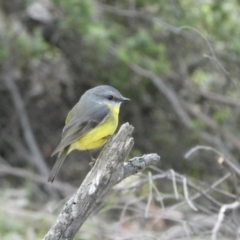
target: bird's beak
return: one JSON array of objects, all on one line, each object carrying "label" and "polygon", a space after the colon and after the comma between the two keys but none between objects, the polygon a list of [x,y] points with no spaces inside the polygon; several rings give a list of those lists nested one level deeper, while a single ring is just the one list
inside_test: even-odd
[{"label": "bird's beak", "polygon": [[126,102],[131,101],[131,99],[123,97],[118,100],[121,102]]}]

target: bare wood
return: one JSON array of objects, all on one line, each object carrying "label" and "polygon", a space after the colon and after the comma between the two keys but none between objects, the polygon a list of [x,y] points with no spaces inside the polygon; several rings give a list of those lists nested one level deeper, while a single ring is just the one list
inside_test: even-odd
[{"label": "bare wood", "polygon": [[56,222],[46,235],[43,240],[71,240],[79,229],[95,208],[104,195],[112,189],[112,187],[127,177],[141,171],[146,167],[156,163],[161,159],[157,154],[150,154],[124,162],[133,146],[134,141],[131,135],[133,127],[127,123],[122,126],[117,134],[110,139],[105,146],[91,171],[90,171],[77,191],[69,200],[65,205]]},{"label": "bare wood", "polygon": [[224,219],[226,211],[229,210],[231,210],[236,209],[240,207],[240,203],[239,201],[235,201],[235,202],[228,204],[223,205],[220,209],[218,216],[218,218],[213,229],[212,230],[212,234],[211,238],[212,240],[216,240],[217,239],[217,235],[220,230],[220,228]]},{"label": "bare wood", "polygon": [[236,175],[236,178],[237,176],[240,180],[240,167],[232,162],[232,161],[222,156],[220,156],[217,160],[219,164],[226,168],[228,170],[232,173]]}]

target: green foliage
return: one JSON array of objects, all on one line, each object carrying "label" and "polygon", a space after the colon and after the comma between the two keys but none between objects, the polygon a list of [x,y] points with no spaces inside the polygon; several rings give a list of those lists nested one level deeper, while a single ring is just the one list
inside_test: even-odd
[{"label": "green foliage", "polygon": [[225,123],[228,119],[229,118],[229,114],[231,114],[231,108],[227,107],[221,107],[221,109],[220,109],[214,113],[213,117],[215,121],[216,119],[216,121],[221,124]]},{"label": "green foliage", "polygon": [[192,82],[196,84],[197,85],[201,86],[205,86],[207,83],[207,81],[206,72],[201,69],[198,69],[200,70],[196,70],[192,75],[191,78]]},{"label": "green foliage", "polygon": [[162,74],[166,74],[169,70],[169,64],[166,55],[166,50],[164,44],[156,43],[149,33],[143,29],[139,29],[136,34],[128,38],[124,42],[118,50],[118,56],[121,60],[127,64],[136,64],[156,73]]},{"label": "green foliage", "polygon": [[109,49],[115,44],[118,46],[117,55],[121,61],[122,61],[126,64],[134,63],[146,68],[157,73],[165,74],[165,73],[169,72],[170,66],[166,54],[166,50],[164,44],[157,42],[152,38],[152,34],[148,32],[144,29],[140,28],[133,34],[127,36],[125,28],[121,22],[109,22],[103,19],[99,16],[97,20],[93,18],[94,10],[94,5],[92,1],[81,1],[72,0],[68,1],[56,1],[60,6],[67,17],[63,23],[65,28],[80,33],[84,41],[84,44],[89,48],[91,48],[95,58],[100,58],[108,57]]},{"label": "green foliage", "polygon": [[65,18],[65,19],[62,23],[62,27],[69,30],[76,31],[83,34],[87,31],[89,23],[91,23],[92,19],[93,9],[93,1],[91,0],[84,0],[78,1],[80,0],[68,0],[70,1],[62,0],[53,0],[53,3],[54,2],[60,6],[64,14]]},{"label": "green foliage", "polygon": [[54,56],[59,55],[59,51],[55,48],[54,47],[50,47],[44,40],[42,36],[40,29],[38,29],[34,31],[32,35],[24,31],[23,31],[18,34],[17,34],[13,32],[7,32],[7,33],[4,40],[0,42],[0,63],[4,62],[7,58],[14,55],[14,59],[19,59],[18,63],[20,66],[24,66],[26,62],[33,58],[40,59],[44,56],[50,57],[50,58]]},{"label": "green foliage", "polygon": [[198,178],[199,179],[201,175],[200,168],[199,164],[195,162],[193,163],[192,164],[190,170],[190,175],[195,178]]},{"label": "green foliage", "polygon": [[14,233],[12,232],[23,234],[25,231],[25,227],[23,222],[19,221],[19,220],[12,217],[10,218],[6,218],[4,214],[0,213],[0,233],[3,235],[7,235],[9,232]]},{"label": "green foliage", "polygon": [[197,119],[198,120],[194,120],[193,122],[194,126],[193,124],[193,129],[198,130],[205,129],[206,126],[205,125],[201,120]]},{"label": "green foliage", "polygon": [[0,39],[0,64],[4,62],[8,57],[9,55],[9,51],[7,45],[7,40],[5,39]]},{"label": "green foliage", "polygon": [[84,45],[94,51],[88,54],[94,54],[96,58],[101,58],[106,56],[108,50],[111,45],[111,39],[110,41],[111,35],[111,31],[109,31],[101,24],[89,24],[88,28],[85,33],[84,38]]},{"label": "green foliage", "polygon": [[[14,2],[21,2],[27,5],[36,1],[26,0],[23,1],[14,1],[10,4],[1,0],[2,11],[0,27],[1,32],[0,49],[0,65],[9,58],[15,57],[16,73],[20,72],[21,79],[16,83],[30,117],[32,128],[44,157],[49,157],[51,149],[50,145],[61,136],[52,129],[60,128],[59,119],[64,119],[62,108],[70,101],[70,106],[84,89],[93,85],[110,84],[132,99],[132,103],[124,107],[128,114],[127,118],[121,120],[130,122],[134,127],[135,144],[130,156],[138,156],[146,152],[158,152],[161,156],[161,168],[165,170],[169,167],[177,171],[188,174],[195,178],[210,179],[212,183],[219,171],[212,157],[208,158],[194,153],[192,165],[183,160],[184,153],[195,145],[214,145],[219,138],[224,145],[226,152],[233,154],[238,149],[226,133],[237,134],[240,124],[240,117],[236,110],[197,94],[193,90],[201,89],[224,96],[230,96],[239,99],[239,90],[231,82],[238,82],[239,74],[240,39],[239,16],[239,1],[197,1],[187,0],[179,1],[157,0],[112,1],[76,0],[52,0],[50,10],[57,23],[55,32],[51,36],[51,29],[45,32],[46,39],[56,40],[57,48],[54,41],[46,42],[41,34],[47,24],[33,24],[31,32],[27,31],[29,25],[23,21],[27,16],[27,9],[18,10]],[[56,217],[41,210],[35,212],[35,208],[41,201],[45,205],[44,194],[33,190],[35,183],[25,180],[26,198],[29,202],[34,199],[34,210],[30,219],[20,217],[16,220],[12,218],[5,218],[4,213],[0,213],[0,239],[11,239],[10,232],[26,237],[27,228],[31,225],[37,236],[43,237]],[[162,79],[169,90],[174,90],[173,94],[180,100],[180,106],[193,122],[193,128],[184,127],[169,100],[169,93],[157,90],[155,83],[148,78],[135,73],[130,67],[133,63],[156,74]],[[12,138],[25,145],[21,125],[12,106],[7,110],[2,110],[2,116],[9,111],[3,122],[4,130],[2,142],[10,143]],[[147,201],[149,194],[149,182],[145,182],[136,192],[128,192],[125,199],[121,198],[123,194],[118,195],[113,192],[109,194],[109,200],[102,204],[108,210],[125,203],[132,202],[136,194]],[[221,126],[222,131],[218,131],[191,114],[181,101],[189,102],[191,106],[204,114]],[[60,65],[56,64],[56,70],[43,64],[45,68],[42,74],[34,75],[34,67],[31,61],[37,59],[40,64],[47,58],[56,58],[62,60]],[[86,226],[90,231],[80,233],[78,239],[96,239],[91,233],[100,226],[94,222],[88,222]],[[15,165],[12,159],[16,159],[17,165],[23,166],[22,157],[14,148],[9,154],[9,164]],[[163,179],[153,184],[161,186],[161,192],[172,192],[172,182],[166,184]],[[53,92],[61,88],[62,93],[58,101],[62,103],[55,107]],[[5,86],[1,86],[3,100],[10,102]],[[126,189],[137,180],[125,181]],[[31,207],[20,208],[27,216]],[[14,4],[14,8],[8,14],[5,9]],[[74,52],[74,47],[79,44],[80,52]],[[177,190],[183,194],[183,188],[180,183]],[[52,122],[57,126],[51,128],[45,127]],[[3,205],[8,204],[7,198],[0,201]],[[40,95],[31,93],[40,89]],[[40,214],[40,219],[35,220],[36,214]],[[153,195],[152,202],[157,200]],[[64,171],[68,171],[68,163]],[[99,221],[103,222],[102,214]],[[2,181],[8,181],[9,176]],[[63,71],[66,67],[70,71]],[[5,122],[10,123],[8,128]],[[214,162],[211,166],[208,161]],[[9,187],[13,182],[9,181]],[[34,221],[35,225],[29,223]],[[42,79],[46,80],[47,84]]]},{"label": "green foliage", "polygon": [[16,39],[16,48],[18,49],[19,55],[22,57],[20,58],[26,59],[31,57],[38,58],[42,57],[43,54],[49,50],[49,45],[43,40],[42,35],[40,29],[36,29],[38,30],[34,31],[33,36],[32,36],[25,32],[22,32]]}]

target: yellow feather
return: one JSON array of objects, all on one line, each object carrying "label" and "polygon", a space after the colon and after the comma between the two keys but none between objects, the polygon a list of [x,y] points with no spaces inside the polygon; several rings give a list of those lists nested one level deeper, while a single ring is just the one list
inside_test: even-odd
[{"label": "yellow feather", "polygon": [[72,151],[76,149],[79,150],[89,150],[101,147],[103,145],[106,143],[108,137],[114,134],[118,125],[118,119],[120,106],[114,107],[107,105],[110,111],[109,115],[105,118],[103,122],[93,129],[84,135],[76,141],[70,145],[70,147],[68,151],[68,154]]}]

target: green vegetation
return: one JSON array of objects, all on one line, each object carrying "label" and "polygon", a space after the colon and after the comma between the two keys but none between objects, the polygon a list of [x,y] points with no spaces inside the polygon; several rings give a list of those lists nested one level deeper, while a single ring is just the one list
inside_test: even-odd
[{"label": "green vegetation", "polygon": [[[18,91],[40,151],[47,164],[52,166],[54,159],[49,156],[59,141],[65,117],[84,91],[97,85],[108,84],[115,87],[132,100],[130,104],[124,106],[120,118],[120,123],[129,122],[136,128],[133,133],[135,144],[130,156],[138,156],[152,151],[161,155],[160,173],[152,170],[152,174],[162,174],[166,171],[166,176],[153,181],[153,201],[151,206],[147,205],[149,200],[149,175],[138,177],[125,185],[125,189],[136,181],[138,186],[127,191],[115,190],[107,197],[98,216],[89,219],[77,239],[102,239],[116,232],[113,221],[122,220],[121,226],[124,233],[143,229],[158,239],[162,236],[153,226],[149,227],[144,221],[139,224],[141,217],[146,215],[145,209],[149,207],[150,211],[159,213],[163,200],[168,207],[181,200],[174,199],[172,180],[167,179],[169,169],[173,169],[185,176],[196,186],[204,190],[228,171],[218,166],[216,154],[202,154],[197,151],[190,157],[193,161],[185,161],[184,154],[196,145],[212,146],[236,164],[240,150],[239,135],[240,121],[239,106],[240,90],[239,77],[240,55],[239,1],[222,1],[216,0],[206,1],[130,0],[126,1],[60,0],[44,1],[33,10],[29,10],[36,2],[31,0],[9,1],[0,0],[0,102],[0,125],[1,129],[0,150],[0,170],[3,164],[25,170],[30,169],[39,174],[39,169],[35,167],[32,160],[34,156],[26,140],[24,128],[20,117],[15,110],[13,94],[8,88],[5,80],[11,77]],[[44,184],[38,180],[8,172],[0,174],[0,191],[14,189],[23,189],[28,193],[21,199],[29,201],[27,205],[15,205],[14,212],[22,211],[27,217],[22,221],[20,215],[14,216],[9,212],[0,211],[0,238],[8,240],[17,239],[40,239],[53,222],[54,213],[47,212],[50,196]],[[74,153],[69,156],[68,162],[58,178],[73,185],[79,185],[89,169],[87,161],[79,163],[79,159],[86,159],[82,153]],[[220,191],[209,191],[212,197],[223,204],[233,201],[236,191],[232,186],[238,185],[228,180],[223,180],[223,190],[230,193],[221,198]],[[217,213],[220,207],[201,197],[195,201],[205,209],[209,216]],[[52,197],[54,205],[69,193],[59,190],[61,192]],[[0,200],[2,208],[10,209],[9,203],[2,194]],[[161,219],[161,224],[157,225],[159,229],[166,230],[171,224]],[[185,206],[177,210],[183,215],[193,210]],[[184,199],[184,186],[178,182],[179,191]],[[91,228],[97,229],[101,225],[101,234],[90,232]],[[189,195],[195,194],[198,190],[190,187]],[[50,20],[39,20],[39,16],[43,18],[49,13]],[[33,228],[27,227],[32,221],[37,221]],[[130,220],[123,222],[125,214]],[[128,212],[126,206],[132,207]],[[112,232],[107,228],[110,224]],[[12,234],[21,236],[15,238]]]}]

